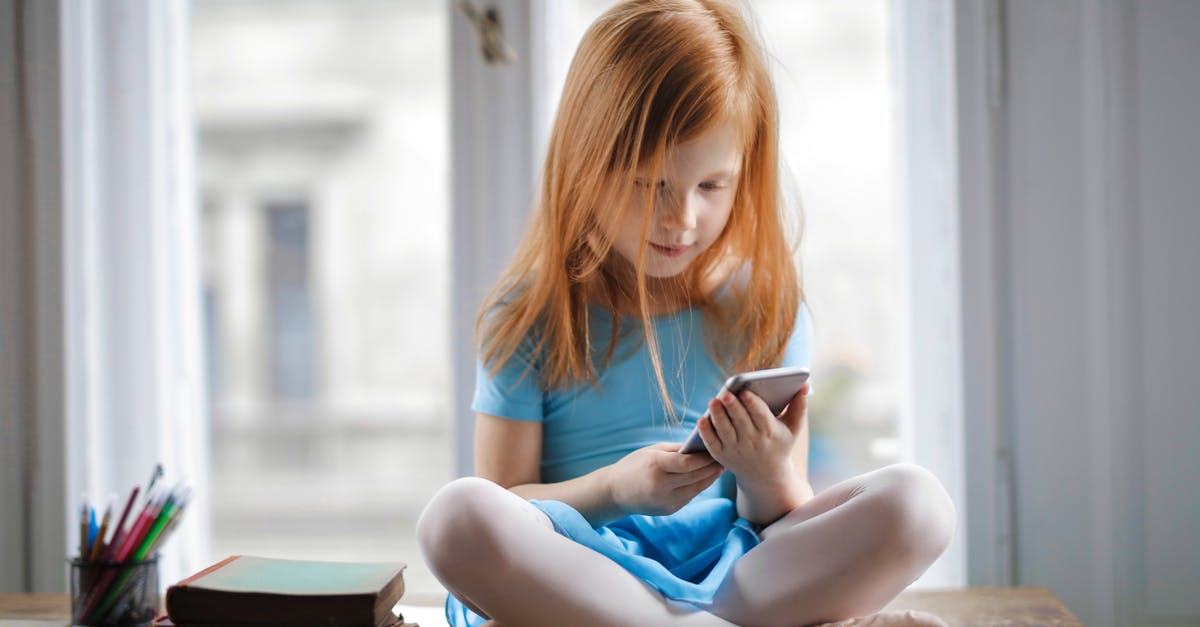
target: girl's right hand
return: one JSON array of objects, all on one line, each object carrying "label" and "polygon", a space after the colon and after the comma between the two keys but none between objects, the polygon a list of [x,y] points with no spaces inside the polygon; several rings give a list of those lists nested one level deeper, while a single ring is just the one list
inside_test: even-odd
[{"label": "girl's right hand", "polygon": [[677,511],[714,482],[725,469],[707,454],[681,455],[677,453],[682,444],[662,442],[633,451],[606,469],[608,491],[616,507],[626,514],[666,515]]}]

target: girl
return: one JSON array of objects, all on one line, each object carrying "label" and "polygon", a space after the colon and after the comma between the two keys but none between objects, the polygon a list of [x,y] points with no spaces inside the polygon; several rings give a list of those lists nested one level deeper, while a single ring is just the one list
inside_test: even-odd
[{"label": "girl", "polygon": [[[615,5],[589,28],[572,63],[550,139],[534,221],[480,318],[481,356],[473,408],[476,412],[475,477],[453,481],[436,494],[418,522],[418,538],[429,567],[450,592],[446,614],[453,625],[721,625],[803,625],[874,613],[918,577],[944,551],[954,528],[954,508],[937,480],[919,467],[900,464],[865,474],[814,495],[807,478],[806,385],[778,418],[754,394],[711,396],[733,372],[809,362],[809,323],[787,238],[778,178],[776,103],[763,54],[735,6],[723,0],[634,0]],[[680,454],[679,445],[696,424],[710,454]]]}]

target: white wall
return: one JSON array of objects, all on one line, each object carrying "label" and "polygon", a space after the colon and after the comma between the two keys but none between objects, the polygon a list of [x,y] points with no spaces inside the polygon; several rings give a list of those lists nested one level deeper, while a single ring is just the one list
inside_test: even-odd
[{"label": "white wall", "polygon": [[1134,383],[1122,418],[1130,421],[1128,478],[1133,482],[1126,494],[1138,500],[1128,502],[1134,552],[1130,567],[1150,585],[1139,587],[1133,611],[1147,623],[1167,622],[1171,616],[1200,623],[1200,540],[1200,492],[1195,483],[1200,477],[1200,402],[1195,393],[1196,372],[1200,372],[1200,279],[1196,274],[1200,267],[1200,123],[1195,116],[1200,110],[1200,4],[1182,0],[1159,0],[1135,4],[1133,65],[1135,134],[1130,145],[1133,169],[1130,232],[1123,238],[1135,252],[1133,284],[1125,296],[1134,306],[1129,315]]},{"label": "white wall", "polygon": [[[1193,326],[1200,317],[1200,255],[1195,241],[1200,232],[1200,130],[1194,113],[1200,110],[1200,3],[1177,0],[1104,0],[1089,3],[985,2],[960,5],[959,22],[992,14],[999,34],[994,80],[972,82],[970,59],[964,54],[959,74],[960,105],[973,97],[960,90],[989,90],[974,102],[994,108],[987,112],[960,110],[960,129],[969,177],[962,178],[964,224],[992,226],[979,249],[964,237],[963,259],[992,289],[968,288],[964,306],[993,320],[995,350],[966,355],[966,378],[999,392],[993,397],[967,394],[968,441],[995,436],[998,457],[969,459],[968,464],[1011,479],[1011,516],[995,507],[993,537],[972,540],[971,583],[1004,583],[1007,559],[1012,583],[1047,586],[1088,625],[1198,624],[1200,616],[1200,546],[1194,535],[1200,527],[1200,464],[1194,450],[1200,443],[1200,407],[1190,383],[1200,365],[1200,335]],[[967,318],[966,346],[977,346],[986,329]],[[959,38],[965,53],[987,45]],[[971,511],[985,511],[992,505],[976,503]]]}]

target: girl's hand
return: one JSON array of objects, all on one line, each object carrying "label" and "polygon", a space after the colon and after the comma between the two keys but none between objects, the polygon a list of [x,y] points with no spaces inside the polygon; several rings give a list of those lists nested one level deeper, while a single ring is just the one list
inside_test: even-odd
[{"label": "girl's hand", "polygon": [[625,514],[665,515],[675,512],[715,481],[724,470],[711,456],[703,454],[682,455],[677,453],[681,443],[658,443],[633,451],[606,469],[607,485],[614,504]]},{"label": "girl's hand", "polygon": [[794,500],[800,477],[796,470],[796,463],[807,465],[807,459],[801,460],[795,459],[793,453],[806,415],[808,386],[807,382],[792,399],[782,415],[776,418],[763,400],[751,392],[743,392],[737,397],[725,389],[708,405],[708,416],[699,419],[699,431],[710,455],[718,462],[736,476],[739,488],[754,495],[760,501],[777,501],[784,504]]}]

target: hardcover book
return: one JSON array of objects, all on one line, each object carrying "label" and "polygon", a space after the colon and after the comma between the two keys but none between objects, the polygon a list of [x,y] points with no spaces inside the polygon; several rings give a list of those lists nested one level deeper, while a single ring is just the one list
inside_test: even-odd
[{"label": "hardcover book", "polygon": [[355,627],[376,627],[392,621],[392,609],[404,593],[403,572],[405,564],[398,562],[381,563],[305,561],[239,555],[232,556],[169,587],[166,593],[166,611],[172,622],[181,627],[188,625],[238,625],[250,627],[317,625]]}]

